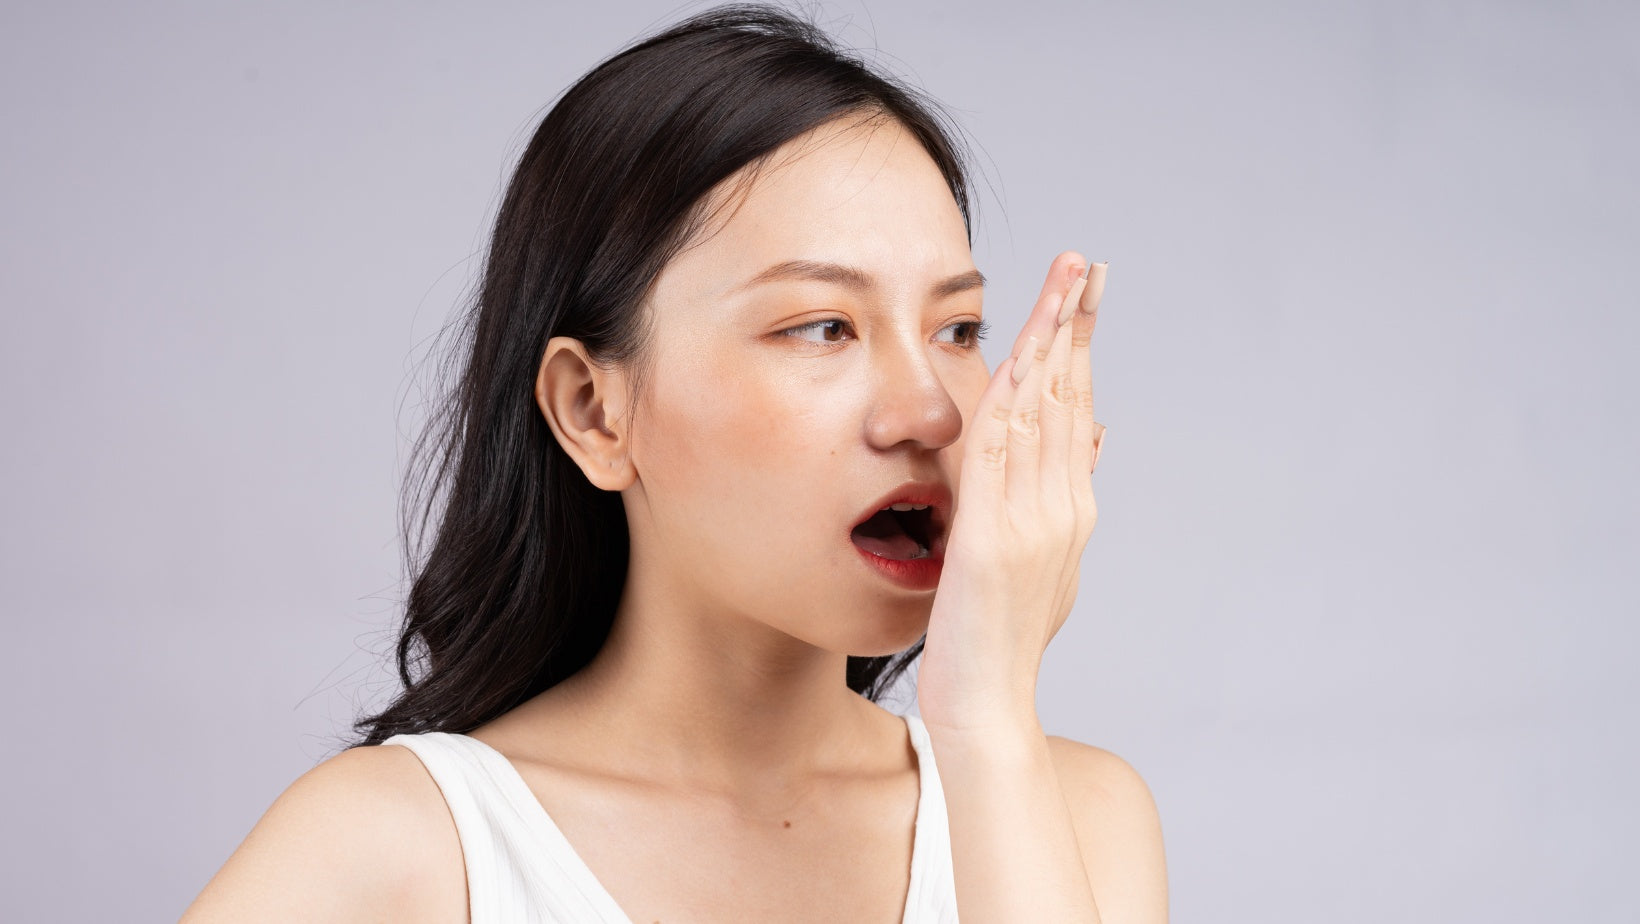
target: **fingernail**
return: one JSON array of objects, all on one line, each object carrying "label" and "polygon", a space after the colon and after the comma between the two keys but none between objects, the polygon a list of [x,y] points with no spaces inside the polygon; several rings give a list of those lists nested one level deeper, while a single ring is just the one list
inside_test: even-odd
[{"label": "fingernail", "polygon": [[1077,309],[1082,292],[1088,281],[1086,277],[1079,277],[1073,281],[1065,297],[1058,315],[1057,322],[1061,326],[1069,320]]},{"label": "fingernail", "polygon": [[1086,287],[1081,294],[1079,305],[1081,311],[1090,315],[1096,315],[1102,297],[1108,270],[1108,261],[1097,264],[1089,264],[1089,273]]},{"label": "fingernail", "polygon": [[1093,469],[1096,470],[1102,450],[1102,446],[1105,435],[1106,429],[1103,424],[1095,424],[1099,427],[1099,431],[1095,438],[1094,445]]},{"label": "fingernail", "polygon": [[1037,353],[1038,338],[1033,335],[1028,340],[1015,360],[1015,364],[1011,372],[1011,379],[1016,386],[1021,384],[1031,365],[1035,361]]}]

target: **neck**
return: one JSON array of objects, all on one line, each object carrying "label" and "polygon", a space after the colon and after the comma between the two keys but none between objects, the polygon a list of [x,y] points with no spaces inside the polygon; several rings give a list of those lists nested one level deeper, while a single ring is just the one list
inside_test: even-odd
[{"label": "neck", "polygon": [[583,730],[596,735],[601,749],[649,775],[697,788],[734,792],[768,788],[773,783],[857,770],[876,734],[882,734],[885,711],[846,687],[846,655],[820,649],[747,617],[706,612],[670,583],[629,578],[608,639],[592,662],[552,690]]}]

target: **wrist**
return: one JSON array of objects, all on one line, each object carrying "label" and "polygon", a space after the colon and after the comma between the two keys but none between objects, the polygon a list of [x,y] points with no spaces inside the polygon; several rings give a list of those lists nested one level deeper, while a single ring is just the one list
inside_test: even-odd
[{"label": "wrist", "polygon": [[930,741],[938,761],[942,778],[948,782],[948,792],[962,780],[1012,781],[1009,786],[1051,767],[1051,753],[1046,737],[1038,726],[1033,723],[1010,726],[970,727],[955,729],[929,727]]},{"label": "wrist", "polygon": [[931,739],[948,745],[955,749],[970,747],[980,749],[1006,747],[1016,744],[1033,744],[1046,738],[1045,732],[1034,709],[949,717],[922,713],[922,719]]}]

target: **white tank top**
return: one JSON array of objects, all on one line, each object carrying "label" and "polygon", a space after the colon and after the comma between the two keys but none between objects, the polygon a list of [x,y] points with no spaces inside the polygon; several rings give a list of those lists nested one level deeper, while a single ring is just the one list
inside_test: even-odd
[{"label": "white tank top", "polygon": [[[385,740],[384,745],[404,745],[418,756],[440,789],[454,818],[465,862],[471,924],[633,924],[584,862],[509,760],[485,743],[466,735],[434,732],[413,735],[399,734]],[[957,916],[946,806],[927,731],[919,716],[903,715],[918,762],[920,788],[914,829],[909,888],[901,924],[957,924]]]}]

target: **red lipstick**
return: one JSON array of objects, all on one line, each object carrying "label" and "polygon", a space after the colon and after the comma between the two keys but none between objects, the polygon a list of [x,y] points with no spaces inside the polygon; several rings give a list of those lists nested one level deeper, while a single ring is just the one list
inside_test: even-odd
[{"label": "red lipstick", "polygon": [[848,535],[863,563],[898,586],[911,590],[926,591],[937,587],[943,565],[943,556],[952,502],[951,490],[941,482],[907,482],[882,495],[857,517]]}]

